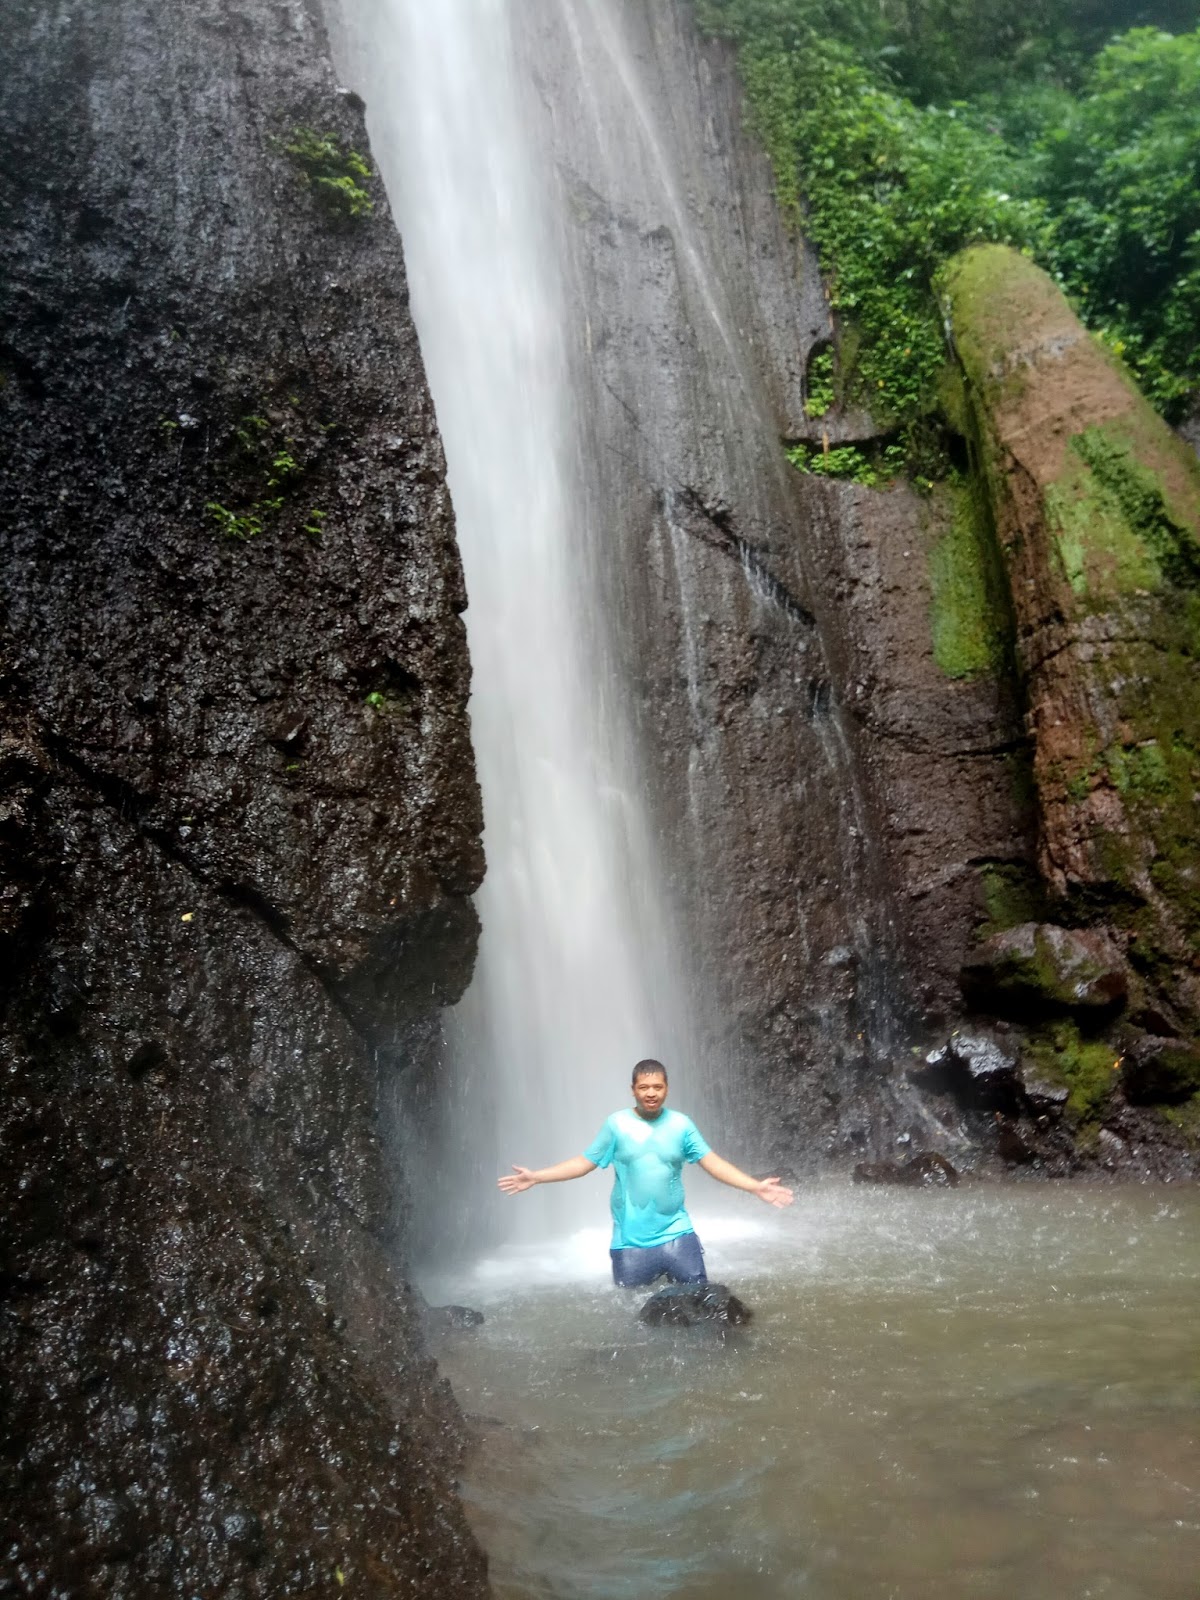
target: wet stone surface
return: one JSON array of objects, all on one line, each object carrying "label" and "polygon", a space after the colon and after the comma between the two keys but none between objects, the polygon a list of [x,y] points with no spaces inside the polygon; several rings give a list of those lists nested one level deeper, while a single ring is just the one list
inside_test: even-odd
[{"label": "wet stone surface", "polygon": [[741,1326],[751,1321],[754,1312],[723,1284],[710,1283],[703,1285],[674,1284],[661,1289],[643,1304],[638,1313],[639,1320],[650,1326],[687,1327],[707,1325]]},{"label": "wet stone surface", "polygon": [[393,1260],[404,1204],[385,1168],[375,1124],[377,1096],[403,1070],[410,1090],[431,1072],[438,1008],[461,994],[473,961],[480,813],[468,738],[464,598],[437,434],[408,310],[400,250],[377,179],[367,179],[376,210],[353,224],[324,210],[284,147],[306,125],[365,150],[361,108],[340,92],[311,8],[208,0],[166,12],[133,0],[56,11],[19,0],[4,19],[12,61],[0,115],[5,150],[0,347],[0,545],[8,607],[0,689],[0,1202],[5,1220],[0,1335],[0,1593],[35,1596],[307,1596],[346,1584],[378,1595],[481,1594],[485,1568],[451,1489],[463,1436],[458,1410],[424,1350],[415,1308]]}]

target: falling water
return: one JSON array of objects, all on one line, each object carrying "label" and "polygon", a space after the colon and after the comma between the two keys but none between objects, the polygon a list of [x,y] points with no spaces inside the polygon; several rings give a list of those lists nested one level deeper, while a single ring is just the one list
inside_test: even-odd
[{"label": "falling water", "polygon": [[[678,1049],[682,1013],[638,783],[621,720],[622,698],[590,591],[595,563],[577,473],[579,451],[567,362],[568,327],[542,159],[527,135],[526,105],[510,36],[511,7],[494,0],[348,0],[347,18],[368,103],[371,138],[403,237],[414,312],[444,444],[470,603],[467,619],[473,670],[472,729],[484,799],[487,877],[477,902],[483,929],[475,980],[451,1024],[457,1086],[448,1092],[444,1148],[433,1166],[452,1168],[457,1183],[490,1183],[514,1161],[537,1167],[578,1152],[621,1100],[631,1063]],[[570,1189],[535,1192],[508,1214],[540,1229],[598,1217],[597,1196]]]}]

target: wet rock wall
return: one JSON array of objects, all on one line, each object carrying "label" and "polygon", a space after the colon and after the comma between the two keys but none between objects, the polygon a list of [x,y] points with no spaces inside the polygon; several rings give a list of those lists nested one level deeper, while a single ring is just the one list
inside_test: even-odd
[{"label": "wet rock wall", "polygon": [[470,897],[482,873],[479,800],[469,745],[463,591],[439,442],[408,312],[400,250],[378,182],[348,162],[366,148],[359,106],[337,89],[318,15],[306,4],[18,3],[5,13],[11,64],[2,108],[0,384],[4,633],[0,670],[0,923],[4,1096],[0,1114],[3,1263],[1,1592],[16,1595],[300,1595],[350,1583],[371,1594],[482,1594],[485,1570],[450,1487],[461,1443],[459,1414],[422,1348],[416,1302],[393,1262],[405,1205],[375,1135],[375,1102],[396,1083],[429,1084],[439,1008],[457,999],[470,975],[476,928]]},{"label": "wet rock wall", "polygon": [[805,479],[786,463],[782,442],[820,435],[804,410],[807,358],[832,332],[817,261],[779,218],[769,164],[745,129],[735,66],[726,48],[698,39],[688,4],[623,0],[559,6],[546,0],[523,13],[524,44],[540,94],[534,107],[555,160],[578,328],[573,356],[581,400],[595,570],[638,721],[645,784],[657,804],[662,851],[672,865],[678,938],[690,960],[700,1041],[720,1119],[741,1130],[742,1148],[796,1168],[931,1131],[932,1117],[902,1070],[911,1041],[961,1013],[958,971],[973,928],[986,917],[983,864],[1029,864],[1034,849],[1028,799],[1011,769],[1025,739],[1012,693],[998,673],[952,678],[937,661],[933,631],[935,555],[954,522],[950,503]]}]

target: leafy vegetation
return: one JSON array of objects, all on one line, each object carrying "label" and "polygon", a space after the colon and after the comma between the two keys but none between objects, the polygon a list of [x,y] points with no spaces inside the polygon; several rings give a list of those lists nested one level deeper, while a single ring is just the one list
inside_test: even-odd
[{"label": "leafy vegetation", "polygon": [[806,375],[806,391],[805,412],[810,418],[817,419],[827,414],[837,401],[834,353],[830,345],[823,345],[810,357]]},{"label": "leafy vegetation", "polygon": [[[271,406],[265,398],[258,401],[254,409],[239,416],[229,429],[229,446],[218,490],[223,499],[207,501],[205,511],[226,537],[244,543],[256,538],[278,521],[286,506],[294,506],[297,493],[326,444],[332,425],[304,419],[298,396],[289,396],[286,405]],[[312,541],[320,543],[326,512],[311,506],[300,526]]]},{"label": "leafy vegetation", "polygon": [[792,465],[802,472],[873,486],[881,481],[880,470],[868,452],[856,445],[832,446],[827,448],[802,441],[786,448],[785,452]]},{"label": "leafy vegetation", "polygon": [[264,524],[260,509],[257,505],[244,512],[234,512],[219,502],[211,501],[206,503],[205,509],[226,537],[243,542],[258,536],[262,532]]},{"label": "leafy vegetation", "polygon": [[331,132],[319,132],[304,126],[295,128],[283,147],[323,205],[334,215],[349,220],[360,219],[374,210],[374,202],[363,183],[372,177],[372,169],[364,157]]},{"label": "leafy vegetation", "polygon": [[[940,266],[965,245],[985,241],[1009,243],[1031,254],[1061,281],[1090,325],[1131,366],[1154,403],[1172,420],[1187,412],[1200,390],[1200,9],[1194,0],[1160,0],[1150,7],[1108,0],[835,0],[696,0],[702,25],[735,41],[753,121],[773,160],[779,197],[819,248],[838,325],[837,373],[822,372],[809,401],[868,405],[881,425],[897,433],[912,472],[931,472],[929,419],[944,409],[939,380],[948,355],[935,285]],[[1111,35],[1142,19],[1158,24]]]}]

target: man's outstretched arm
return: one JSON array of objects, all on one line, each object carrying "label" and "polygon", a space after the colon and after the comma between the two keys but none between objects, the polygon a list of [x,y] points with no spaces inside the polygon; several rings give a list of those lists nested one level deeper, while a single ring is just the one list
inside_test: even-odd
[{"label": "man's outstretched arm", "polygon": [[762,1180],[755,1179],[712,1151],[700,1159],[699,1165],[708,1173],[720,1182],[756,1195],[765,1202],[780,1208],[790,1205],[793,1201],[793,1191],[780,1183],[779,1177],[769,1177]]},{"label": "man's outstretched arm", "polygon": [[499,1188],[506,1194],[518,1194],[537,1184],[565,1181],[582,1177],[596,1169],[596,1164],[580,1155],[543,1169],[533,1170],[514,1165],[513,1175],[503,1176],[498,1181]]}]

